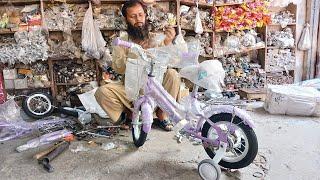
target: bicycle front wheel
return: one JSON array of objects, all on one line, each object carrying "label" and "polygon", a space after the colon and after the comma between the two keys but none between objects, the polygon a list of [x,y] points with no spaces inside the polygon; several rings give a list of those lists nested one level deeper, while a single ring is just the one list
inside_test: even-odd
[{"label": "bicycle front wheel", "polygon": [[148,133],[144,132],[143,129],[143,125],[142,121],[140,117],[140,114],[138,119],[137,117],[136,120],[133,120],[132,125],[132,136],[134,144],[136,147],[140,147],[145,143],[147,136]]}]

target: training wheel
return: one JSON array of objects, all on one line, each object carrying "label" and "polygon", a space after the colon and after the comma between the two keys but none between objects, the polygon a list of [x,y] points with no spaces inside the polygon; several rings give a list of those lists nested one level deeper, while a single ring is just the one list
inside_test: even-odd
[{"label": "training wheel", "polygon": [[205,159],[200,162],[198,166],[198,172],[200,176],[203,180],[219,180],[221,175],[221,170],[219,165],[215,163],[214,162],[212,159]]}]

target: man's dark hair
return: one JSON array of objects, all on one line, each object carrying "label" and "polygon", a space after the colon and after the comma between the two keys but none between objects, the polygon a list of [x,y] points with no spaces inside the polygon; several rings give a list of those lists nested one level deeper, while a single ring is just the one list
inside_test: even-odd
[{"label": "man's dark hair", "polygon": [[126,19],[127,17],[127,10],[128,8],[136,6],[137,4],[141,5],[145,13],[147,12],[146,10],[146,6],[139,0],[130,0],[126,2],[123,4],[123,6],[121,10],[122,14]]}]

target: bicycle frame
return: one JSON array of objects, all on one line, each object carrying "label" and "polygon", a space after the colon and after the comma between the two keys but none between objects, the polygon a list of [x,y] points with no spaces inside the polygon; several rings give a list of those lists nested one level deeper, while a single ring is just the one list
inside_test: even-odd
[{"label": "bicycle frame", "polygon": [[[183,120],[187,120],[188,124],[183,127],[186,132],[195,137],[204,141],[205,142],[215,146],[221,145],[225,148],[228,143],[228,139],[227,134],[229,132],[233,132],[237,129],[231,125],[236,115],[241,118],[243,122],[253,128],[253,124],[249,116],[243,111],[238,108],[231,106],[226,105],[220,106],[212,105],[202,109],[199,102],[196,98],[196,96],[198,89],[196,86],[193,90],[191,98],[191,104],[193,112],[187,110],[181,105],[177,103],[175,99],[166,91],[160,83],[156,81],[155,77],[153,75],[153,67],[155,63],[153,60],[153,58],[149,59],[145,51],[139,45],[117,39],[113,44],[130,48],[139,55],[141,59],[147,62],[151,62],[151,70],[148,76],[148,80],[144,87],[144,95],[139,98],[135,101],[134,105],[133,114],[133,123],[138,123],[139,113],[141,109],[142,114],[143,126],[142,130],[146,133],[150,132],[153,119],[153,112],[157,104],[165,113],[167,113],[172,121],[176,124]],[[218,126],[209,119],[213,114],[225,113],[232,113],[232,118],[228,127],[228,131],[228,132],[223,132]],[[217,140],[211,140],[207,138],[201,136],[200,133],[205,122],[209,123],[216,131],[218,136]],[[196,118],[196,127],[190,126],[191,115]]]},{"label": "bicycle frame", "polygon": [[[139,98],[134,104],[134,110],[133,117],[134,119],[139,118],[138,114],[140,110],[142,111],[143,131],[147,133],[150,132],[153,120],[152,115],[156,105],[169,115],[170,119],[176,124],[180,121],[184,119],[190,122],[190,116],[183,106],[177,103],[172,97],[152,75],[149,75],[147,83],[144,88],[144,95]],[[192,136],[202,140],[205,142],[215,146],[219,146],[220,142],[227,143],[227,133],[225,133],[216,125],[212,122],[206,117],[204,115],[200,108],[199,103],[194,95],[197,90],[194,90],[192,94],[192,104],[197,110],[198,114],[194,114],[198,119],[196,129],[188,125],[184,127],[185,131]],[[216,140],[211,140],[198,134],[201,132],[202,127],[205,122],[207,122],[217,131],[218,137]]]}]

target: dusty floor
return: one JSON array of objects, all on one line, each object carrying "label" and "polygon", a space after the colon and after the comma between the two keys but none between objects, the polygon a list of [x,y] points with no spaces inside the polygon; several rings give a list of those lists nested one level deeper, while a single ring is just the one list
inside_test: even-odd
[{"label": "dusty floor", "polygon": [[[42,169],[32,157],[40,149],[35,149],[20,153],[15,152],[15,148],[28,140],[23,139],[7,142],[0,145],[0,179],[115,179],[188,179],[192,180],[196,179],[200,179],[197,172],[197,163],[207,157],[203,148],[199,145],[193,145],[185,139],[180,145],[173,139],[174,133],[169,133],[158,130],[153,130],[147,139],[149,139],[143,147],[139,149],[134,148],[132,144],[130,132],[121,131],[122,136],[112,139],[104,139],[103,142],[114,142],[119,148],[106,151],[102,150],[98,147],[88,147],[89,151],[76,153],[71,151],[81,144],[86,146],[86,142],[73,142],[69,150],[52,162],[55,172],[49,174]],[[243,180],[258,179],[263,179],[282,180],[286,179],[295,180],[320,180],[320,176],[318,172],[320,168],[320,118],[312,118],[269,115],[260,109],[254,112],[250,112],[256,124],[256,132],[259,142],[259,152],[255,162],[246,168],[236,171],[223,171],[222,180],[245,179]],[[264,177],[260,177],[263,173]]]}]

